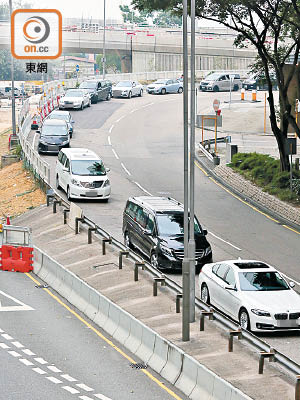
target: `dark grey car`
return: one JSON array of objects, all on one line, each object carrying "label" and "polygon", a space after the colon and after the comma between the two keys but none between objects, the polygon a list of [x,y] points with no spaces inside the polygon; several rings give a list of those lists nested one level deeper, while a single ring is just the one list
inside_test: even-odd
[{"label": "dark grey car", "polygon": [[106,80],[88,80],[82,82],[79,87],[81,89],[86,89],[90,94],[91,99],[92,103],[96,103],[101,100],[110,100],[112,96],[112,84],[110,81]]},{"label": "dark grey car", "polygon": [[37,131],[40,135],[38,146],[38,154],[45,153],[51,153],[58,154],[62,148],[70,147],[70,135],[67,123],[65,121],[56,119],[47,119],[42,126],[41,131]]}]

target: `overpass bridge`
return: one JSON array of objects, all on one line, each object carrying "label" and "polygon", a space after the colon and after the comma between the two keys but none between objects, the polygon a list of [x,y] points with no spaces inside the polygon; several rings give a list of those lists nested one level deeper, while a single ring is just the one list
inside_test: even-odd
[{"label": "overpass bridge", "polygon": [[[116,51],[127,64],[132,72],[141,72],[182,70],[182,32],[163,29],[154,29],[150,31],[143,29],[130,31],[119,29],[106,29],[106,49]],[[234,46],[234,37],[210,34],[196,34],[196,70],[246,70],[257,54],[255,48],[239,49]],[[79,31],[74,32],[70,31],[63,31],[63,53],[88,53],[101,54],[103,43],[103,30],[98,33]],[[6,48],[10,48],[10,28],[8,23],[2,23],[0,26],[0,49]]]}]

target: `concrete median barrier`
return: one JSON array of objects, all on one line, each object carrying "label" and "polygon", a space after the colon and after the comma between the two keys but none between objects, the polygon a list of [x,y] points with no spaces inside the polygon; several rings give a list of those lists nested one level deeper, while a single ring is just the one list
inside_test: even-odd
[{"label": "concrete median barrier", "polygon": [[56,262],[48,256],[46,255],[44,255],[43,260],[43,266],[44,268],[40,271],[46,273],[47,270],[47,275],[44,276],[46,276],[45,279],[43,277],[42,279],[46,280],[48,284],[49,285],[55,289],[55,282],[57,279],[57,270],[58,266]]},{"label": "concrete median barrier", "polygon": [[153,330],[143,325],[141,344],[137,350],[135,354],[141,359],[145,362],[148,363],[149,359],[153,356],[154,350],[156,334]]},{"label": "concrete median barrier", "polygon": [[95,316],[94,321],[97,325],[103,328],[108,318],[109,313],[110,301],[104,297],[105,296],[100,295],[98,312],[97,313]]},{"label": "concrete median barrier", "polygon": [[67,299],[71,304],[70,297],[73,287],[73,285],[74,277],[72,273],[66,269],[65,270],[64,280],[60,288],[60,292],[59,290],[60,295]]},{"label": "concrete median barrier", "polygon": [[152,369],[158,373],[160,373],[166,364],[168,359],[168,341],[163,338],[159,335],[157,333],[155,340],[154,350],[153,354],[150,359],[149,358],[148,364]]},{"label": "concrete median barrier", "polygon": [[95,289],[91,288],[90,293],[90,300],[85,311],[85,314],[93,321],[99,310],[100,299],[100,295]]},{"label": "concrete median barrier", "polygon": [[39,273],[42,267],[43,261],[43,253],[38,248],[34,248],[34,253],[33,251],[34,257],[33,256],[34,273],[37,275],[39,275]]},{"label": "concrete median barrier", "polygon": [[192,392],[196,386],[197,378],[198,363],[190,356],[186,354],[184,354],[183,358],[182,371],[178,379],[174,385],[189,396]]},{"label": "concrete median barrier", "polygon": [[213,393],[215,377],[216,375],[210,371],[205,367],[199,364],[198,363],[197,374],[197,378],[196,385],[193,390],[191,394],[189,396],[192,400],[196,400],[209,398],[213,399],[212,395]]},{"label": "concrete median barrier", "polygon": [[120,314],[121,310],[116,304],[112,303],[111,302],[109,309],[108,317],[106,322],[104,326],[103,325],[103,329],[107,332],[112,336],[113,336],[119,325]]},{"label": "concrete median barrier", "polygon": [[175,384],[181,373],[182,369],[184,352],[174,346],[170,343],[168,343],[168,359],[166,364],[160,373],[162,377],[166,378],[167,380],[173,384]]},{"label": "concrete median barrier", "polygon": [[132,353],[136,353],[142,342],[142,335],[143,327],[142,323],[137,320],[133,317],[132,318],[130,326],[130,334],[128,338],[125,342],[124,344]]},{"label": "concrete median barrier", "polygon": [[81,288],[79,294],[78,303],[77,308],[84,313],[87,308],[90,301],[90,293],[92,289],[91,288],[88,284],[83,281],[82,280]]},{"label": "concrete median barrier", "polygon": [[116,331],[114,332],[113,337],[117,340],[122,344],[124,345],[125,342],[128,338],[130,334],[130,327],[132,316],[126,312],[123,311],[120,315],[119,325]]}]

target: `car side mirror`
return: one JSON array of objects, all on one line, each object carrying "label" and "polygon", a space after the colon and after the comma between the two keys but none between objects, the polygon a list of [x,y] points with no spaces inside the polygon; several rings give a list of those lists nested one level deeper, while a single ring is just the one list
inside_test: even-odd
[{"label": "car side mirror", "polygon": [[295,287],[295,282],[291,281],[290,280],[289,285],[292,289],[293,288]]},{"label": "car side mirror", "polygon": [[65,167],[63,167],[63,172],[69,172],[69,168]]},{"label": "car side mirror", "polygon": [[207,229],[203,229],[203,234],[205,237],[208,233]]},{"label": "car side mirror", "polygon": [[105,167],[106,173],[110,172],[110,168],[106,167],[106,169]]},{"label": "car side mirror", "polygon": [[153,235],[153,231],[148,230],[144,230],[144,232],[143,233],[147,236],[152,236]]},{"label": "car side mirror", "polygon": [[236,287],[232,285],[229,285],[225,287],[226,290],[237,291]]},{"label": "car side mirror", "polygon": [[72,119],[71,123],[75,123],[74,119],[73,121]]},{"label": "car side mirror", "polygon": [[41,133],[40,130],[36,130],[36,133],[39,134]]}]

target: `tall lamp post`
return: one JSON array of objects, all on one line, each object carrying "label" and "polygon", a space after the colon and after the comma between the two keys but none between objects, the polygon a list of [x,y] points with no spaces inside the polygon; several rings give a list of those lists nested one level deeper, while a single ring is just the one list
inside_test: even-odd
[{"label": "tall lamp post", "polygon": [[[15,96],[14,73],[14,59],[12,55],[11,56],[11,86],[12,106],[12,122],[13,136],[16,136],[16,124],[15,105]],[[12,8],[12,0],[9,0],[9,4],[10,20],[11,22]],[[10,25],[10,30],[11,28],[11,23]]]},{"label": "tall lamp post", "polygon": [[106,41],[105,43],[106,37],[105,38],[106,32],[106,0],[104,0],[104,17],[103,38],[103,56],[102,60],[103,66],[103,79],[105,79],[105,75],[106,61],[105,55],[106,45]]}]

